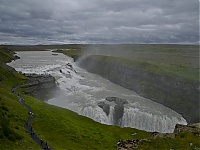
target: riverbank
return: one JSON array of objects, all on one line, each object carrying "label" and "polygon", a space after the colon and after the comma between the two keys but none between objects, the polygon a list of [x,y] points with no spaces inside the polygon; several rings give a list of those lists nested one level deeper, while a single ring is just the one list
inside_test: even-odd
[{"label": "riverbank", "polygon": [[41,100],[46,101],[50,99],[55,94],[58,89],[58,88],[55,82],[55,78],[52,76],[48,74],[22,74],[26,76],[28,80],[26,81],[22,87],[23,89],[24,94],[27,94]]},{"label": "riverbank", "polygon": [[[17,89],[16,92],[20,94],[26,101],[27,105],[31,106],[33,112],[35,117],[31,125],[36,133],[45,141],[46,141],[51,145],[52,149],[71,149],[76,150],[85,149],[90,150],[97,149],[101,150],[104,149],[108,150],[112,150],[117,148],[117,141],[120,139],[131,139],[135,140],[140,139],[149,140],[141,145],[137,149],[173,149],[171,148],[178,149],[198,149],[200,146],[199,142],[199,138],[195,137],[192,132],[181,132],[180,136],[173,139],[169,138],[155,139],[150,138],[151,133],[131,128],[122,128],[114,126],[103,125],[94,121],[90,119],[79,115],[71,111],[61,108],[55,106],[49,105],[42,101],[28,95],[24,94],[22,89]],[[18,73],[13,69],[5,65],[4,61],[0,60],[1,63],[0,68],[0,112],[4,117],[0,119],[0,149],[4,150],[11,149],[41,149],[32,139],[29,135],[24,128],[24,124],[29,116],[28,116],[26,108],[22,106],[15,95],[11,92],[12,87],[19,85],[28,80],[26,77]],[[0,51],[0,56],[2,56],[1,53],[3,51]],[[190,145],[192,142],[192,148]]]},{"label": "riverbank", "polygon": [[[98,150],[107,149],[109,150],[116,149],[116,142],[120,139],[128,139],[132,138],[132,133],[136,132],[138,133],[134,138],[146,138],[149,134],[148,132],[142,131],[136,129],[128,128],[122,128],[115,126],[102,125],[102,124],[96,122],[91,119],[81,116],[69,110],[54,106],[48,104],[31,96],[29,96],[23,93],[23,89],[17,89],[16,92],[20,94],[26,101],[26,104],[30,106],[33,112],[35,117],[31,124],[32,127],[37,134],[41,138],[45,141],[50,145],[52,149],[68,149],[79,150],[80,148],[84,150],[92,149],[100,149]],[[24,125],[29,116],[28,115],[26,108],[21,105],[17,97],[13,94],[11,89],[15,86],[20,85],[28,79],[24,76],[19,74],[13,69],[6,65],[4,61],[0,60],[1,63],[0,68],[0,111],[1,115],[0,120],[0,149],[4,150],[11,149],[41,149],[32,139],[29,135],[29,133],[25,130]],[[2,52],[0,51],[0,57]],[[11,60],[10,58],[7,60]]]},{"label": "riverbank", "polygon": [[126,88],[134,91],[143,97],[145,97],[162,104],[170,108],[183,115],[184,118],[190,123],[195,123],[200,121],[199,110],[199,106],[197,105],[199,102],[199,82],[186,78],[180,76],[172,73],[169,73],[161,68],[158,67],[160,66],[144,62],[132,61],[115,57],[107,56],[89,56],[82,59],[80,63],[79,63],[81,67],[86,69],[88,71],[100,75],[105,78]]}]

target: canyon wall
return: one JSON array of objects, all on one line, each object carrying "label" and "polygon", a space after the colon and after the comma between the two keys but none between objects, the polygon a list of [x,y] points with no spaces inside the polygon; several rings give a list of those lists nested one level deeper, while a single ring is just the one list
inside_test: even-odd
[{"label": "canyon wall", "polygon": [[[179,113],[190,123],[200,122],[199,109],[199,82],[182,77],[174,74],[172,75],[164,74],[157,72],[148,71],[148,67],[152,67],[144,63],[139,63],[133,64],[125,61],[121,58],[106,56],[97,56],[93,55],[93,56],[82,57],[79,62],[79,66],[85,69],[89,72],[97,74],[109,80],[114,83],[119,84],[119,85],[136,92],[140,95],[162,104],[174,110]],[[75,61],[79,58],[74,56]]]},{"label": "canyon wall", "polygon": [[55,78],[50,75],[44,75],[28,74],[24,74],[27,76],[28,80],[24,85],[24,92],[29,95],[33,96],[38,99],[46,101],[47,100],[53,96],[57,90],[57,86],[55,82]]}]

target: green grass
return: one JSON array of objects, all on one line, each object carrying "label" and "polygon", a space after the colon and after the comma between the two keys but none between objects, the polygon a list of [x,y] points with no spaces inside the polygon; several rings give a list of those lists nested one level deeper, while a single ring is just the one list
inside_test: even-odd
[{"label": "green grass", "polygon": [[14,59],[13,53],[10,49],[6,48],[8,47],[0,46],[0,63],[6,63],[12,60],[13,59]]},{"label": "green grass", "polygon": [[[23,94],[23,89],[18,89],[17,92],[21,93],[25,99],[25,102],[30,105],[33,111],[35,118],[32,123],[33,130],[45,141],[54,149],[81,150],[87,149],[88,150],[92,150],[96,149],[103,150],[109,150],[116,149],[116,144],[119,139],[149,139],[148,141],[143,143],[138,149],[168,149],[173,148],[178,149],[194,149],[200,147],[199,143],[199,138],[195,138],[192,133],[182,133],[174,139],[150,139],[149,136],[150,133],[131,128],[122,128],[115,126],[104,125],[96,122],[88,118],[79,115],[71,111],[65,109],[50,105],[46,103],[29,96]],[[0,137],[0,149],[39,149],[39,146],[31,139],[29,135],[26,131],[23,126],[28,117],[26,108],[22,106],[19,102],[17,98],[11,91],[12,87],[19,84],[23,83],[26,79],[25,77],[17,73],[12,69],[4,64],[6,62],[12,58],[10,55],[5,55],[6,58],[0,59],[1,64],[0,67]],[[193,147],[191,148],[188,144],[193,143]],[[135,132],[138,133],[134,136],[130,135]],[[0,57],[2,52],[0,51]]]},{"label": "green grass", "polygon": [[[138,135],[134,138],[143,138],[149,135],[149,133],[135,129],[127,128],[122,128],[114,126],[103,125],[83,116],[78,115],[78,114],[68,110],[54,106],[48,105],[46,103],[24,94],[23,93],[22,89],[18,89],[17,92],[23,94],[26,103],[30,105],[36,117],[32,123],[33,130],[45,141],[47,141],[53,149],[70,149],[74,150],[79,149],[100,149],[98,150],[107,149],[116,149],[116,144],[119,139],[125,139],[132,138],[132,133],[137,131]],[[40,149],[36,144],[30,137],[24,128],[24,124],[28,117],[26,108],[22,106],[19,102],[17,98],[11,91],[12,87],[16,85],[22,84],[26,79],[25,77],[17,73],[13,69],[3,64],[12,58],[8,55],[9,56],[7,59],[1,60],[0,73],[1,80],[0,81],[0,113],[4,116],[0,118],[0,149]]]},{"label": "green grass", "polygon": [[52,52],[62,53],[70,57],[75,56],[79,56],[84,54],[84,51],[80,50],[56,50]]},{"label": "green grass", "polygon": [[78,114],[71,111],[54,106],[49,105],[41,101],[28,96],[24,96],[26,101],[28,105],[30,105],[33,110],[34,114],[36,117],[34,120],[32,125],[41,138],[46,140],[50,145],[54,149],[70,149],[74,150],[85,149],[100,149],[98,150],[106,149],[111,150],[116,148],[116,144],[119,139],[129,139],[133,138],[132,133],[137,132],[138,134],[134,138],[143,138],[149,135],[147,132],[129,128],[122,128],[115,126],[103,125],[83,116],[78,115]]},{"label": "green grass", "polygon": [[133,69],[137,68],[145,71],[155,73],[161,75],[174,76],[186,78],[191,80],[198,81],[200,80],[199,75],[199,68],[195,68],[187,66],[175,64],[172,64],[160,62],[150,61],[143,59],[133,59],[115,58],[110,58],[108,59],[113,59],[113,61],[115,61],[114,59],[117,59],[119,64],[120,63],[121,63],[132,68]]},{"label": "green grass", "polygon": [[[180,150],[198,150],[200,147],[200,138],[195,138],[193,133],[191,132],[181,132],[181,133],[177,135],[177,137],[173,139],[169,138],[151,139],[148,141],[143,143],[140,147],[140,149],[144,149],[161,150],[167,150],[171,149]],[[192,143],[192,145],[189,144]]]},{"label": "green grass", "polygon": [[[96,60],[110,64],[122,64],[122,65],[130,67],[130,69],[137,69],[162,75],[172,76],[185,78],[196,81],[200,81],[199,70],[199,68],[188,66],[183,64],[179,64],[171,62],[166,63],[166,62],[155,61],[143,58],[133,58],[135,57],[128,58],[113,56],[93,55],[92,56],[94,60]],[[86,53],[83,52],[85,51],[77,50],[66,50],[68,51],[62,50],[60,50],[56,52],[62,53],[70,57],[76,56],[80,56]]]},{"label": "green grass", "polygon": [[[4,57],[4,60],[0,59],[1,62],[0,67],[0,79],[1,77],[0,84],[0,149],[30,149],[31,147],[35,149],[39,149],[39,147],[35,143],[30,137],[23,126],[25,122],[28,117],[27,111],[19,102],[17,98],[11,91],[11,90],[13,86],[21,84],[25,79],[24,77],[16,73],[15,71],[4,64],[3,63],[8,61],[11,57],[7,55],[9,57]],[[0,55],[2,56],[2,51],[0,51]]]},{"label": "green grass", "polygon": [[152,66],[156,66],[153,68],[156,68],[155,71],[160,72],[162,75],[162,73],[168,75],[173,75],[171,76],[175,75],[178,76],[192,80],[196,81],[200,81],[199,74],[199,68],[194,68],[187,66],[180,65],[174,64],[161,63],[153,62],[149,61],[151,62],[146,62],[148,63]]}]

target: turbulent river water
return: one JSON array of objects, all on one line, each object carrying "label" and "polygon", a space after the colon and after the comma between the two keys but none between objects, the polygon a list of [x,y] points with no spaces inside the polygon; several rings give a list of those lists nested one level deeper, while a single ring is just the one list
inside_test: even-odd
[{"label": "turbulent river water", "polygon": [[[78,114],[86,116],[98,122],[105,124],[114,125],[118,125],[124,127],[131,127],[143,130],[150,131],[156,131],[165,133],[168,132],[168,133],[173,132],[174,128],[176,124],[187,124],[186,120],[179,114],[169,108],[145,98],[141,97],[134,92],[124,88],[109,81],[100,77],[100,76],[90,73],[78,67],[73,61],[73,59],[61,54],[54,53],[50,51],[33,51],[29,52],[17,52],[17,55],[21,58],[8,64],[17,70],[26,73],[46,74],[50,74],[55,77],[59,90],[58,94],[55,94],[52,98],[47,101],[47,103],[68,109],[78,113]],[[112,102],[106,100],[106,97],[116,97],[126,99],[127,103],[123,105],[123,110],[118,109],[122,113],[120,119],[119,116],[116,124],[116,113],[118,113],[116,107],[116,103]],[[107,113],[99,106],[100,102],[106,104],[109,108]]]}]

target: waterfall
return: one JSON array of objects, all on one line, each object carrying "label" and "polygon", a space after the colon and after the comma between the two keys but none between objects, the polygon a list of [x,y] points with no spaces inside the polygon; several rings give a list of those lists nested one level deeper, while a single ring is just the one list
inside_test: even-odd
[{"label": "waterfall", "polygon": [[[153,131],[164,133],[172,133],[176,124],[187,124],[187,122],[181,116],[177,117],[173,117],[173,116],[170,117],[166,115],[162,115],[152,114],[142,111],[137,108],[133,108],[129,107],[130,108],[124,108],[124,112],[123,116],[120,121],[120,126],[123,127],[130,127],[151,132],[155,132]],[[111,105],[109,115],[105,115],[107,114],[99,107],[90,105],[86,106],[80,104],[72,103],[64,107],[66,108],[75,112],[76,112],[81,115],[85,116],[103,124],[114,125],[114,119],[115,121],[114,114],[114,107],[112,106]]]},{"label": "waterfall", "polygon": [[122,126],[125,127],[131,127],[147,131],[151,132],[158,131],[156,132],[168,133],[172,133],[176,124],[187,124],[186,120],[181,117],[170,117],[166,115],[159,115],[147,113],[139,110],[140,109],[134,108],[125,108],[124,114],[122,120]]},{"label": "waterfall", "polygon": [[[167,132],[169,133],[173,131],[176,124],[187,124],[186,120],[179,114],[169,108],[145,98],[140,97],[134,92],[126,89],[107,80],[100,77],[100,76],[89,73],[75,65],[72,60],[68,57],[61,54],[55,55],[57,56],[52,56],[52,52],[46,51],[42,52],[18,52],[17,54],[21,59],[11,62],[13,63],[8,64],[13,67],[18,71],[25,73],[30,73],[43,74],[45,73],[50,74],[55,77],[57,83],[60,89],[59,94],[55,95],[50,99],[49,99],[47,103],[68,109],[78,113],[79,114],[90,118],[96,121],[104,124],[113,125],[117,125],[123,127],[131,127],[147,131],[154,131],[166,133]],[[120,104],[114,104],[114,102],[110,102],[106,101],[106,97],[119,97],[123,99],[127,100],[127,103],[122,105]],[[101,108],[97,105],[102,102],[109,107],[106,112]],[[107,105],[109,102],[109,106]]]}]

